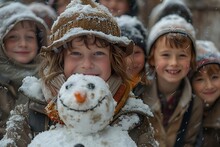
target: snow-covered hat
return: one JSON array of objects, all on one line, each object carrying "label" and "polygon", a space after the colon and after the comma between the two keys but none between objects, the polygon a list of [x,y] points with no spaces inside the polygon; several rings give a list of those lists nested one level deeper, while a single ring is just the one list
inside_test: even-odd
[{"label": "snow-covered hat", "polygon": [[116,21],[107,8],[97,3],[93,0],[72,0],[66,8],[66,9],[58,18],[54,23],[51,30],[51,35],[50,37],[52,44],[46,48],[49,50],[52,50],[58,53],[62,49],[61,47],[67,42],[71,41],[73,38],[84,35],[88,35],[90,34],[100,38],[106,40],[111,43],[117,45],[128,55],[132,53],[133,47],[133,42],[126,37],[121,37],[119,27]]},{"label": "snow-covered hat", "polygon": [[47,26],[44,21],[39,17],[38,17],[25,5],[21,3],[17,2],[9,2],[2,5],[1,4],[0,11],[0,39],[2,43],[3,39],[12,28],[18,23],[22,21],[27,20],[33,21],[36,23],[38,30],[38,35],[40,38],[40,46],[44,46],[47,45],[47,36],[48,30]]},{"label": "snow-covered hat", "polygon": [[192,14],[190,10],[184,2],[179,0],[163,0],[161,4],[155,5],[157,6],[153,8],[151,13],[149,17],[149,27],[151,27],[162,18],[168,15],[172,14],[176,14],[184,18],[187,22],[191,23],[193,22],[192,18]]},{"label": "snow-covered hat", "polygon": [[127,15],[122,15],[116,19],[120,27],[121,31],[121,35],[124,36],[125,36],[134,41],[135,45],[136,45],[144,49],[145,54],[146,56],[146,50],[147,44],[146,46],[147,38],[147,30],[144,26],[143,23],[134,16],[134,17]]},{"label": "snow-covered hat", "polygon": [[184,18],[180,16],[175,14],[171,14],[164,17],[154,25],[151,29],[148,37],[147,48],[147,55],[149,55],[151,51],[151,48],[155,41],[161,36],[165,34],[172,33],[178,33],[186,35],[191,39],[193,46],[193,51],[196,52],[195,49],[196,49],[195,38],[195,32],[194,28],[191,23],[188,23]]},{"label": "snow-covered hat", "polygon": [[198,40],[196,41],[197,49],[196,47],[197,51],[197,59],[196,57],[197,64],[196,68],[197,70],[204,66],[208,64],[219,64],[220,66],[220,53],[218,49],[217,49],[215,45],[212,41],[204,40]]}]

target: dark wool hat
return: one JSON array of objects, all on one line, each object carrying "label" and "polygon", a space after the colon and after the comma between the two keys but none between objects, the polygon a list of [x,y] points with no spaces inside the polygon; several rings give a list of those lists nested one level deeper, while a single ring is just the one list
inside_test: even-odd
[{"label": "dark wool hat", "polygon": [[198,71],[203,67],[210,64],[218,64],[220,67],[220,53],[218,49],[217,49],[215,45],[212,41],[204,40],[196,40],[196,54],[197,52],[196,59],[196,69],[191,71],[189,74],[189,78],[193,78]]},{"label": "dark wool hat", "polygon": [[192,19],[192,14],[190,10],[184,2],[177,0],[179,1],[169,0],[164,0],[163,2],[159,4],[155,7],[153,9],[150,15],[149,22],[149,26],[151,27],[162,18],[166,16],[171,14],[175,14],[180,16],[184,18],[187,22],[192,24],[193,20]]},{"label": "dark wool hat", "polygon": [[107,8],[97,3],[92,0],[72,0],[63,13],[61,13],[57,20],[54,23],[51,29],[51,35],[50,37],[52,44],[46,48],[52,51],[59,52],[64,44],[72,40],[73,38],[85,35],[93,35],[102,39],[106,40],[111,43],[117,45],[128,55],[132,54],[133,48],[133,42],[126,37],[121,37],[120,29],[116,21],[112,15]]},{"label": "dark wool hat", "polygon": [[121,30],[121,35],[127,37],[132,40],[134,41],[135,45],[139,46],[140,47],[144,50],[145,56],[146,54],[146,50],[147,34],[147,30],[144,26],[141,21],[137,19],[138,18],[134,16],[134,17],[126,15],[119,16],[121,17],[116,18]]},{"label": "dark wool hat", "polygon": [[197,53],[197,59],[196,57],[197,64],[197,68],[195,69],[199,70],[202,67],[208,64],[219,64],[220,66],[220,54],[219,50],[218,50],[213,42],[205,40],[198,40],[196,41],[197,49],[196,47]]}]

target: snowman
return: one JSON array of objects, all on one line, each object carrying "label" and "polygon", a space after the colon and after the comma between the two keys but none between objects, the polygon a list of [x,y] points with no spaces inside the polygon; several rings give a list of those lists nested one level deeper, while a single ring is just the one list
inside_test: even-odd
[{"label": "snowman", "polygon": [[59,147],[63,146],[68,147],[112,147],[116,146],[125,147],[136,147],[135,143],[128,134],[128,132],[123,130],[119,127],[108,126],[113,117],[116,104],[114,100],[107,84],[104,80],[99,77],[90,75],[75,74],[68,78],[68,79],[62,86],[59,92],[57,102],[57,107],[59,115],[61,119],[64,123],[64,125],[57,124],[57,125],[50,128],[50,130],[41,133],[36,136],[29,145],[29,147],[49,147],[47,146]]}]

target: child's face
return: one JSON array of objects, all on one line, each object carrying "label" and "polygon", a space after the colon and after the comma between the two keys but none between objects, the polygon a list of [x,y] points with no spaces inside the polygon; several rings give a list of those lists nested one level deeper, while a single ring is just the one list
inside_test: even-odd
[{"label": "child's face", "polygon": [[99,0],[99,1],[102,5],[106,6],[113,15],[114,16],[120,16],[128,12],[129,11],[129,7],[128,0]]},{"label": "child's face", "polygon": [[154,66],[157,74],[157,79],[165,82],[166,83],[174,83],[178,84],[188,73],[190,68],[191,57],[191,53],[189,48],[183,48],[185,49],[179,48],[171,47],[168,45],[167,45],[165,37],[163,37],[158,40],[157,41],[154,50],[153,49],[154,54],[153,59],[149,62],[152,62],[150,64]]},{"label": "child's face", "polygon": [[145,64],[145,55],[143,49],[138,46],[135,45],[134,47],[133,54],[129,55],[131,56],[126,57],[126,61],[127,67],[128,65],[127,71],[131,76],[135,77],[139,75],[144,68]]},{"label": "child's face", "polygon": [[13,29],[9,31],[9,33],[5,36],[4,41],[5,48],[6,52],[6,55],[10,58],[20,63],[25,64],[30,62],[36,57],[38,50],[38,46],[36,34],[36,27],[35,25],[31,25],[31,23],[27,21],[23,21],[15,25]]},{"label": "child's face", "polygon": [[65,49],[64,58],[64,73],[67,78],[71,76],[72,74],[77,73],[81,73],[87,75],[93,75],[98,76],[105,80],[106,81],[108,80],[111,74],[111,70],[110,53],[110,47],[99,47],[95,44],[93,43],[88,45],[89,49],[88,49],[83,40],[79,38],[76,38],[72,40],[72,46],[71,50]]},{"label": "child's face", "polygon": [[203,100],[205,104],[212,105],[220,96],[220,70],[219,66],[217,71],[211,73],[207,71],[206,65],[204,68],[202,66],[201,70],[197,71],[200,72],[196,74],[192,81],[192,84],[195,94]]}]

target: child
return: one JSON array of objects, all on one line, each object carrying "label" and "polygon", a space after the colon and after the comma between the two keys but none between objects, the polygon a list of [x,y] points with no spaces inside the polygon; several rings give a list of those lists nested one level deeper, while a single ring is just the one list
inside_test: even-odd
[{"label": "child", "polygon": [[46,45],[47,41],[47,28],[43,20],[39,18],[31,11],[24,5],[20,3],[7,3],[0,8],[0,36],[1,40],[0,53],[0,87],[1,91],[0,106],[0,138],[2,138],[4,133],[5,123],[8,118],[10,110],[11,110],[18,104],[27,102],[27,99],[18,94],[18,88],[21,86],[23,77],[34,75],[38,72],[38,68],[39,62],[36,57],[39,52],[42,45]]},{"label": "child", "polygon": [[202,99],[204,105],[203,124],[203,141],[202,146],[206,147],[208,146],[212,147],[216,147],[220,146],[220,139],[219,141],[220,131],[219,119],[220,113],[220,54],[213,42],[209,41],[202,40],[198,40],[196,41],[197,47],[197,69],[192,78],[192,85],[194,93],[200,98]]},{"label": "child", "polygon": [[127,15],[123,15],[119,17],[118,16],[117,21],[121,29],[122,36],[125,36],[134,41],[135,45],[133,51],[133,53],[126,58],[127,69],[127,73],[131,76],[132,80],[131,84],[134,93],[136,97],[141,97],[142,91],[144,89],[143,86],[148,83],[147,82],[146,71],[145,67],[146,59],[146,47],[147,35],[147,31],[142,22],[137,19],[137,17],[132,17]]},{"label": "child", "polygon": [[186,21],[192,24],[193,22],[192,18],[192,14],[190,10],[187,6],[183,1],[163,0],[163,1],[154,7],[151,12],[149,16],[149,18],[148,27],[150,28],[157,22],[162,18],[167,15],[174,14],[176,14],[184,18],[185,18]]},{"label": "child", "polygon": [[114,16],[128,15],[133,16],[137,16],[138,12],[138,4],[136,0],[98,0],[96,1],[105,6],[106,6],[113,15]]},{"label": "child", "polygon": [[155,72],[155,77],[152,82],[152,84],[145,89],[144,98],[144,102],[150,106],[155,116],[151,120],[152,125],[156,131],[155,136],[156,140],[159,142],[160,146],[170,147],[177,146],[194,146],[200,128],[202,116],[202,104],[200,100],[192,95],[191,86],[187,76],[189,70],[194,68],[195,62],[195,34],[193,26],[183,18],[177,15],[169,15],[164,17],[153,26],[148,36],[147,51],[149,67]]},{"label": "child", "polygon": [[[116,125],[122,121],[121,119],[133,122],[128,127],[123,129],[128,130],[129,134],[138,145],[154,145],[155,143],[152,137],[153,132],[148,121],[149,113],[146,111],[140,111],[140,107],[133,107],[130,109],[124,107],[128,103],[131,96],[129,95],[131,90],[128,78],[125,71],[125,67],[124,58],[132,53],[133,46],[133,42],[124,37],[120,37],[120,30],[115,20],[107,9],[91,0],[73,0],[67,7],[67,8],[58,18],[52,27],[52,31],[50,36],[52,44],[45,48],[42,52],[44,58],[40,71],[40,76],[42,83],[43,99],[32,98],[30,99],[28,116],[23,115],[23,119],[24,121],[27,117],[31,130],[26,128],[25,129],[26,121],[17,122],[19,127],[8,129],[14,131],[8,131],[4,138],[4,139],[9,138],[15,141],[14,143],[19,144],[23,140],[22,145],[27,145],[31,140],[26,133],[31,133],[34,135],[48,129],[53,124],[62,123],[58,115],[56,108],[56,100],[58,92],[60,88],[67,78],[76,73],[99,76],[107,82],[114,98],[117,103],[114,116],[111,125]],[[20,115],[22,112],[15,110],[15,115]],[[19,139],[15,136],[21,136]]]}]

